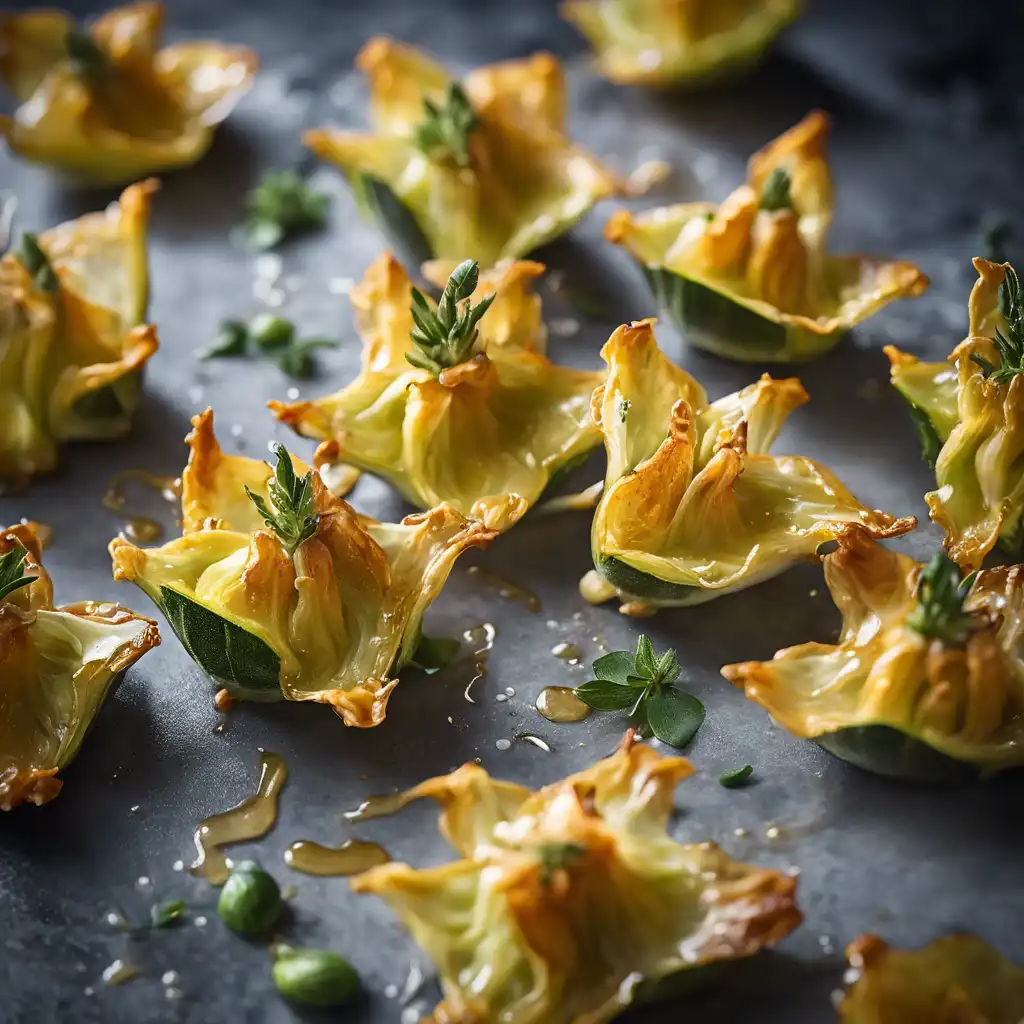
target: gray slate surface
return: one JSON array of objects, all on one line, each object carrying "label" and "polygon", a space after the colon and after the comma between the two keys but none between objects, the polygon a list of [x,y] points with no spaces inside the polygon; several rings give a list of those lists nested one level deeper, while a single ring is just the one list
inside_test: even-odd
[{"label": "gray slate surface", "polygon": [[[0,523],[26,515],[55,525],[55,542],[47,557],[60,600],[112,599],[153,614],[141,592],[112,582],[105,545],[121,524],[99,504],[109,476],[122,467],[179,472],[189,415],[211,403],[225,444],[259,455],[274,437],[311,449],[276,426],[262,404],[292,386],[271,364],[195,362],[222,317],[255,313],[253,260],[227,244],[246,189],[265,168],[301,161],[300,129],[326,122],[359,124],[363,89],[348,68],[365,36],[382,30],[426,46],[460,67],[547,47],[570,59],[574,135],[625,170],[654,154],[677,163],[676,178],[638,206],[681,197],[721,198],[742,179],[745,155],[819,104],[836,116],[832,158],[837,184],[836,250],[880,250],[917,260],[934,281],[926,298],[890,308],[826,358],[799,370],[813,401],[796,413],[779,447],[825,460],[861,497],[894,513],[926,516],[921,496],[931,483],[879,349],[889,340],[918,353],[944,356],[963,333],[979,220],[993,208],[1020,217],[1020,99],[999,56],[1013,40],[996,6],[940,4],[820,2],[761,71],[724,91],[678,98],[616,88],[587,75],[580,43],[544,0],[506,4],[402,2],[181,3],[169,3],[170,37],[212,35],[255,46],[265,65],[256,87],[200,166],[168,177],[155,201],[151,249],[154,318],[162,337],[133,435],[121,443],[68,450],[58,474],[0,502]],[[57,802],[0,818],[0,1021],[288,1021],[295,1016],[273,993],[265,950],[230,936],[215,917],[213,890],[171,866],[190,857],[194,823],[254,791],[259,746],[284,754],[292,770],[277,830],[249,852],[298,889],[289,933],[298,944],[331,945],[353,959],[369,995],[339,1018],[363,1022],[396,1022],[403,1010],[383,989],[402,985],[420,956],[381,903],[349,894],[345,882],[294,875],[280,862],[283,849],[298,837],[336,844],[348,834],[338,815],[372,792],[391,791],[478,756],[492,773],[539,786],[610,752],[622,729],[614,715],[560,728],[541,720],[531,705],[543,685],[584,679],[549,652],[561,639],[579,643],[587,655],[633,645],[637,628],[613,609],[584,607],[575,584],[589,564],[587,515],[529,519],[485,553],[466,558],[427,620],[432,633],[452,635],[485,619],[498,625],[497,642],[474,706],[463,700],[469,665],[429,679],[410,672],[395,694],[383,728],[349,731],[324,708],[282,704],[240,706],[217,736],[210,687],[168,630],[103,711]],[[1024,892],[1019,883],[1020,782],[1009,778],[954,792],[903,787],[860,774],[779,730],[717,675],[722,662],[770,656],[778,646],[833,636],[838,621],[815,567],[806,567],[738,596],[646,622],[657,648],[674,645],[709,716],[689,754],[700,772],[677,792],[679,837],[717,839],[734,855],[798,871],[806,924],[774,953],[746,966],[727,990],[643,1018],[756,1022],[830,1022],[845,942],[870,929],[899,944],[920,944],[950,929],[971,928],[1024,961]],[[383,241],[360,220],[338,174],[326,168],[316,179],[334,194],[330,230],[284,250],[284,273],[296,284],[283,311],[305,331],[342,339],[302,395],[332,391],[353,375],[359,355],[347,300],[329,292],[332,277],[358,278]],[[606,303],[609,315],[552,344],[556,358],[589,367],[614,324],[654,313],[639,272],[598,235],[613,204],[603,204],[573,235],[540,255]],[[19,194],[21,227],[36,229],[104,205],[113,194],[68,191],[41,170],[0,154],[0,188]],[[447,858],[428,806],[359,829],[413,864]],[[210,922],[135,940],[103,922],[112,909],[142,923],[153,901],[182,897]],[[749,382],[761,370],[682,351],[666,326],[661,342],[717,396]],[[533,615],[466,576],[474,561],[536,590],[544,611]],[[408,511],[381,485],[366,479],[354,495],[358,507],[383,519]],[[122,989],[105,989],[101,969],[126,954],[145,968],[143,977]],[[733,793],[717,785],[720,771],[750,761],[759,784]],[[500,752],[494,742],[524,729],[550,741],[551,755],[522,742]],[[927,523],[900,546],[925,558],[938,537]],[[184,999],[166,1001],[160,977],[177,970]],[[597,459],[576,478],[584,484],[602,471]],[[517,692],[504,704],[493,699],[509,685]],[[549,300],[549,317],[572,312]]]}]

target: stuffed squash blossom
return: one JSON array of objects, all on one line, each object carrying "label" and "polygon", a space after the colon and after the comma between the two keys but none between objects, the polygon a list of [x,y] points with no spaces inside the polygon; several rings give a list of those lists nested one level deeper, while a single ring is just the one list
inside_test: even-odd
[{"label": "stuffed squash blossom", "polygon": [[590,768],[537,791],[491,779],[479,765],[469,763],[447,776],[427,780],[404,795],[405,801],[429,796],[442,804],[441,831],[463,859],[421,871],[397,862],[374,868],[352,880],[353,890],[383,897],[438,967],[444,997],[429,1019],[437,1024],[527,1024],[594,1024],[614,1018],[666,976],[752,955],[789,934],[803,919],[795,903],[795,878],[735,862],[712,843],[680,845],[666,833],[676,784],[694,771],[686,759],[661,756],[649,747],[635,744],[631,732],[616,753]]},{"label": "stuffed squash blossom", "polygon": [[338,165],[349,175],[365,210],[410,258],[474,259],[486,267],[501,259],[522,256],[569,230],[596,201],[617,191],[621,183],[586,150],[574,145],[565,134],[565,77],[557,58],[546,53],[478,68],[459,81],[425,53],[380,36],[369,41],[358,54],[355,65],[369,77],[373,134],[362,134],[324,129],[307,132],[305,142],[318,155]]},{"label": "stuffed squash blossom", "polygon": [[[476,265],[466,260],[451,273],[437,307],[414,288],[402,267],[387,252],[379,257],[350,296],[364,343],[362,371],[354,382],[336,394],[310,402],[269,403],[276,416],[303,436],[327,439],[317,451],[317,466],[344,462],[386,478],[411,503],[425,509],[444,502],[500,531],[509,527],[540,497],[556,475],[580,462],[601,441],[588,413],[591,392],[604,375],[555,366],[543,355],[546,342],[538,298],[530,293],[530,283],[545,269],[539,263],[505,263],[479,277]],[[434,265],[425,269],[443,281],[444,270]]]},{"label": "stuffed squash blossom", "polygon": [[602,75],[617,83],[662,86],[697,84],[749,66],[763,54],[777,34],[800,14],[801,0],[564,0],[561,9],[563,16],[574,24],[595,48],[597,68]]},{"label": "stuffed squash blossom", "polygon": [[0,258],[0,480],[19,481],[55,468],[61,442],[113,438],[127,433],[139,396],[142,368],[158,347],[155,328],[142,322],[146,313],[148,289],[146,238],[150,200],[157,183],[150,181],[131,186],[105,212],[88,215],[36,236],[25,234],[18,254],[9,253]]},{"label": "stuffed squash blossom", "polygon": [[59,10],[41,9],[0,16],[0,75],[21,105],[12,117],[0,116],[0,130],[12,150],[25,158],[96,181],[119,182],[195,163],[210,147],[215,126],[225,119],[250,86],[258,62],[250,50],[207,42],[184,42],[161,49],[163,4],[142,2],[111,10],[85,31]]},{"label": "stuffed squash blossom", "polygon": [[932,519],[944,529],[949,555],[965,569],[977,568],[997,543],[1015,557],[1024,554],[1022,519],[1024,512],[1024,376],[1024,300],[1017,275],[1010,264],[997,264],[980,258],[973,261],[979,276],[969,299],[970,334],[943,363],[924,362],[891,346],[885,349],[891,363],[891,381],[910,406],[926,460],[935,468],[937,488],[925,496]]},{"label": "stuffed squash blossom", "polygon": [[809,399],[798,379],[774,380],[767,375],[740,391],[709,403],[702,387],[683,370],[668,361],[657,346],[651,320],[620,326],[601,350],[608,367],[607,382],[593,392],[592,416],[603,432],[608,461],[605,487],[591,528],[595,570],[580,585],[584,598],[596,602],[618,595],[627,614],[644,614],[660,607],[700,603],[754,585],[813,555],[820,544],[838,537],[847,523],[860,523],[876,537],[894,537],[915,527],[914,518],[899,519],[863,506],[828,469],[805,457],[767,454],[790,412]]},{"label": "stuffed squash blossom", "polygon": [[52,584],[41,564],[41,539],[35,524],[23,524],[0,530],[0,768],[0,810],[6,811],[23,803],[43,804],[54,798],[63,786],[58,774],[75,757],[94,718],[126,669],[161,641],[156,624],[117,605],[86,602],[55,608]]},{"label": "stuffed squash blossom", "polygon": [[825,114],[817,110],[750,158],[747,181],[720,204],[692,203],[648,211],[636,216],[620,209],[604,228],[607,239],[626,248],[644,267],[658,301],[689,343],[732,360],[787,362],[813,358],[833,346],[844,332],[894,299],[921,295],[929,283],[927,277],[910,263],[854,255],[832,256],[824,251],[833,211],[832,181],[825,152],[829,125]]},{"label": "stuffed squash blossom", "polygon": [[862,935],[847,948],[851,979],[849,989],[837,1007],[841,1024],[1018,1024],[1024,1017],[1024,969],[1011,963],[986,941],[967,933],[946,935],[917,950],[891,949],[884,941],[872,935]]},{"label": "stuffed squash blossom", "polygon": [[826,582],[844,621],[838,644],[809,643],[778,652],[773,660],[725,666],[722,673],[796,736],[815,739],[824,749],[860,767],[884,775],[923,780],[968,777],[1024,764],[1024,566],[992,568],[963,580],[955,564],[941,553],[927,567],[877,544],[861,529],[852,528],[838,537],[838,550],[824,558]]},{"label": "stuffed squash blossom", "polygon": [[357,516],[345,502],[329,493],[319,477],[278,445],[276,473],[261,461],[223,454],[214,436],[212,412],[194,417],[188,464],[182,476],[182,537],[158,548],[142,550],[121,536],[110,543],[115,579],[133,581],[154,600],[195,662],[237,698],[257,700],[307,700],[330,704],[349,726],[370,727],[383,721],[397,672],[412,660],[418,645],[423,614],[440,591],[457,557],[469,547],[485,545],[494,535],[480,522],[467,520],[445,504],[392,525]]}]

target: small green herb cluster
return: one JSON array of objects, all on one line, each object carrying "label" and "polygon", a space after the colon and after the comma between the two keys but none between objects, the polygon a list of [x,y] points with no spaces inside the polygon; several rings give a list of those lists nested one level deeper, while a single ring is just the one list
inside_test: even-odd
[{"label": "small green herb cluster", "polygon": [[250,354],[251,346],[276,361],[282,370],[292,378],[306,379],[314,375],[316,368],[313,352],[319,349],[337,347],[337,342],[321,338],[297,339],[295,325],[282,317],[269,313],[260,313],[247,324],[241,321],[231,320],[222,322],[215,344],[199,354],[201,359],[241,357]]},{"label": "small green herb cluster", "polygon": [[59,281],[48,257],[40,245],[37,237],[34,233],[24,232],[21,239],[21,245],[18,255],[21,262],[31,277],[35,286],[45,292],[53,294],[59,291]]},{"label": "small green herb cluster", "polygon": [[766,177],[762,187],[760,203],[760,208],[770,212],[792,208],[791,185],[791,177],[787,170],[781,167],[775,167]]},{"label": "small green herb cluster", "polygon": [[964,579],[959,568],[944,552],[938,552],[921,572],[917,592],[917,606],[907,619],[907,625],[926,638],[939,640],[951,646],[963,646],[971,632],[973,621],[971,614],[964,610],[963,605],[977,574],[973,573]]},{"label": "small green herb cluster", "polygon": [[557,870],[568,870],[581,861],[586,855],[586,847],[582,844],[571,842],[553,842],[540,844],[535,848],[541,867],[540,879],[543,886],[549,886]]},{"label": "small green herb cluster", "polygon": [[1017,374],[1024,373],[1024,305],[1021,300],[1019,279],[1012,266],[1006,265],[1004,280],[998,290],[998,308],[1005,321],[1006,333],[996,327],[994,342],[999,358],[999,366],[976,354],[972,354],[971,359],[979,366],[987,379],[1000,383],[1009,383]]},{"label": "small green herb cluster", "polygon": [[468,167],[470,163],[469,138],[477,126],[476,117],[465,90],[458,82],[453,81],[448,84],[444,100],[440,105],[428,98],[424,98],[425,118],[415,129],[414,140],[417,147],[432,160],[452,163],[460,167]]},{"label": "small green herb cluster", "polygon": [[258,185],[248,193],[246,205],[245,235],[250,245],[258,249],[271,249],[292,235],[323,229],[329,200],[326,194],[318,192],[295,170],[268,171]]},{"label": "small green herb cluster", "polygon": [[630,718],[645,731],[649,729],[662,742],[675,747],[684,747],[692,740],[705,718],[705,708],[698,699],[675,685],[682,669],[671,649],[658,658],[648,637],[640,635],[635,654],[623,651],[606,654],[592,664],[595,678],[574,689],[577,697],[594,710],[602,711],[629,710]]},{"label": "small green herb cluster", "polygon": [[266,523],[278,536],[292,556],[299,546],[315,534],[320,518],[315,509],[312,492],[312,469],[301,478],[296,476],[290,455],[282,444],[276,443],[272,448],[278,459],[275,472],[270,480],[268,489],[273,508],[269,507],[264,499],[246,486],[245,491]]},{"label": "small green herb cluster", "polygon": [[24,545],[18,544],[0,557],[0,602],[13,592],[34,582],[35,576],[26,574],[24,570],[25,563],[28,553]]},{"label": "small green herb cluster", "polygon": [[479,269],[477,261],[467,260],[457,266],[448,279],[436,309],[432,309],[428,301],[417,288],[412,289],[412,314],[414,322],[411,336],[416,348],[405,356],[409,363],[437,375],[443,370],[458,365],[470,357],[478,335],[478,323],[494,301],[495,295],[488,295],[475,306],[468,300],[478,285]]},{"label": "small green herb cluster", "polygon": [[112,68],[110,58],[87,31],[72,27],[68,29],[65,38],[65,50],[73,73],[89,85],[94,86],[102,83],[110,75]]}]

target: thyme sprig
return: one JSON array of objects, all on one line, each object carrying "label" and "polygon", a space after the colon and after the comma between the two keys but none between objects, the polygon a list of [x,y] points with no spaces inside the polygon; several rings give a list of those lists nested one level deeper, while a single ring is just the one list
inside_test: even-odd
[{"label": "thyme sprig", "polygon": [[245,232],[249,244],[258,249],[270,249],[292,235],[321,229],[325,224],[329,197],[311,187],[295,169],[268,171],[258,184],[247,194]]},{"label": "thyme sprig", "polygon": [[267,526],[273,530],[291,555],[306,541],[316,533],[320,518],[315,509],[312,491],[312,469],[301,478],[296,476],[290,455],[284,445],[277,443],[272,448],[278,460],[276,470],[269,482],[268,489],[273,508],[269,507],[265,500],[245,486],[246,493],[256,507]]},{"label": "thyme sprig", "polygon": [[412,365],[435,374],[464,362],[471,354],[478,336],[478,324],[494,300],[495,294],[487,296],[474,306],[469,300],[478,285],[479,269],[477,261],[467,260],[457,266],[448,279],[436,310],[432,309],[428,301],[418,289],[413,288],[411,310],[414,323],[410,336],[416,348],[405,357]]},{"label": "thyme sprig", "polygon": [[48,257],[40,245],[37,237],[34,233],[23,232],[18,256],[31,278],[36,287],[45,292],[53,294],[59,290],[59,280]]},{"label": "thyme sprig", "polygon": [[938,552],[922,570],[919,578],[917,592],[917,606],[907,619],[907,625],[926,638],[939,640],[951,646],[963,646],[972,628],[973,620],[972,615],[964,610],[963,605],[977,574],[973,572],[964,579],[958,566],[943,552]]},{"label": "thyme sprig", "polygon": [[28,553],[26,549],[19,541],[15,547],[0,557],[0,602],[13,592],[34,582],[36,577],[25,573],[24,568]]},{"label": "thyme sprig", "polygon": [[638,639],[636,654],[623,650],[605,655],[593,663],[595,678],[574,689],[575,695],[594,710],[609,711],[630,709],[630,717],[644,729],[648,729],[661,741],[675,747],[682,747],[690,742],[703,723],[705,716],[704,706],[697,698],[675,685],[682,669],[672,649],[657,657],[649,638],[642,634]]},{"label": "thyme sprig", "polygon": [[425,118],[415,129],[413,138],[417,147],[431,160],[453,163],[459,167],[468,167],[470,163],[469,138],[477,126],[477,119],[464,88],[458,82],[452,81],[447,88],[444,100],[441,105],[428,98],[424,98]]},{"label": "thyme sprig", "polygon": [[1018,374],[1024,373],[1024,305],[1021,300],[1020,282],[1012,266],[1007,264],[1003,281],[998,289],[998,307],[1006,325],[1005,334],[998,326],[995,330],[994,344],[1000,359],[998,366],[976,353],[972,353],[971,360],[979,366],[986,379],[999,383],[1008,383]]},{"label": "thyme sprig", "polygon": [[785,168],[777,166],[771,170],[765,179],[761,190],[760,208],[770,212],[792,208],[791,185],[791,178],[789,173]]}]

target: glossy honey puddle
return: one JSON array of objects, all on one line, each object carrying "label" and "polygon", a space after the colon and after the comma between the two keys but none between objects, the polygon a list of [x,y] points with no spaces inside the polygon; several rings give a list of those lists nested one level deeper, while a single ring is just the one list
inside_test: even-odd
[{"label": "glossy honey puddle", "polygon": [[544,688],[538,696],[535,705],[538,712],[546,719],[555,723],[566,723],[582,721],[590,715],[591,709],[576,696],[572,688],[559,686],[549,686]]},{"label": "glossy honey puddle", "polygon": [[158,492],[166,502],[176,505],[182,494],[182,483],[179,477],[157,475],[141,469],[130,469],[119,472],[111,479],[102,499],[105,508],[123,517],[125,521],[125,535],[135,543],[152,543],[160,539],[164,533],[163,525],[151,517],[133,512],[127,508],[128,500],[125,490],[128,483],[134,481]]},{"label": "glossy honey puddle", "polygon": [[290,845],[284,855],[285,864],[297,871],[314,876],[345,876],[357,874],[390,861],[391,857],[383,847],[375,843],[352,838],[337,849],[307,840],[299,840]]},{"label": "glossy honey puddle", "polygon": [[221,885],[228,879],[232,868],[220,848],[225,845],[258,838],[270,831],[277,819],[279,794],[288,776],[287,764],[279,754],[261,751],[261,775],[256,794],[247,798],[235,807],[207,818],[200,822],[193,835],[198,857],[189,867],[189,871],[204,878],[212,884]]},{"label": "glossy honey puddle", "polygon": [[529,611],[533,613],[539,613],[542,607],[540,599],[536,593],[520,585],[514,583],[494,571],[475,565],[468,568],[468,575],[496,589],[500,597],[520,603]]},{"label": "glossy honey puddle", "polygon": [[473,648],[472,658],[474,662],[475,673],[466,687],[464,693],[465,699],[471,703],[477,703],[471,695],[472,687],[480,680],[486,677],[489,654],[493,647],[497,631],[495,626],[491,622],[486,622],[467,630],[463,634],[463,640]]}]

